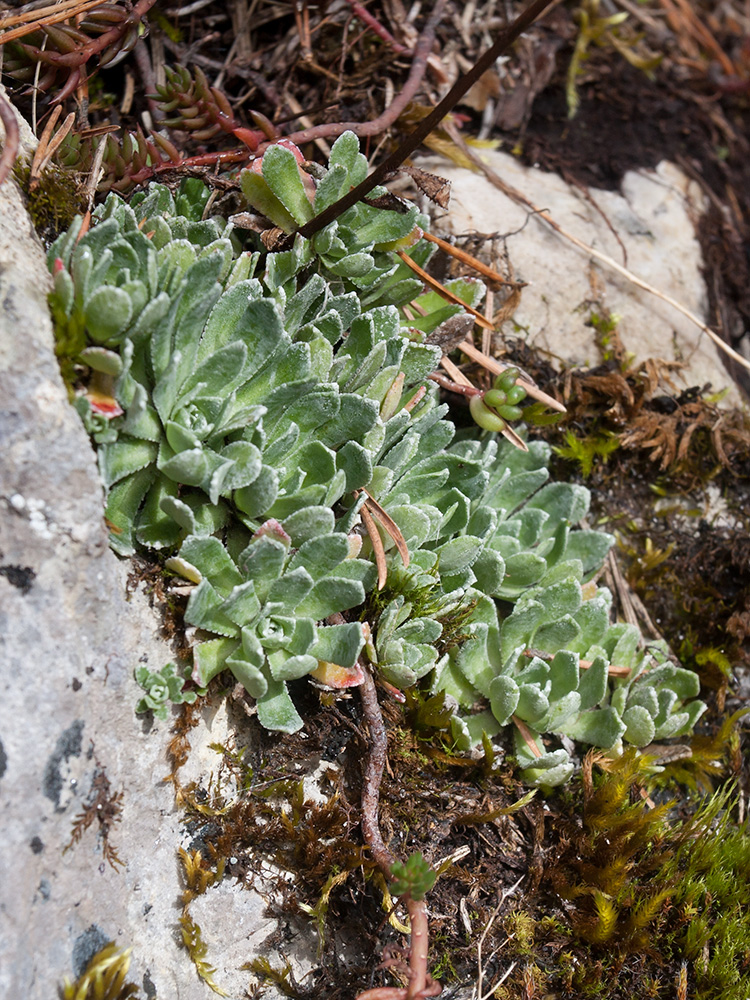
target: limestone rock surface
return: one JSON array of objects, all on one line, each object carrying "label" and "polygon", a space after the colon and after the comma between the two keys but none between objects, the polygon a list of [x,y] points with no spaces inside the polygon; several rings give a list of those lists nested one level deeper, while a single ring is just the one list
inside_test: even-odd
[{"label": "limestone rock surface", "polygon": [[[711,383],[714,392],[728,387],[727,404],[739,404],[741,397],[723,365],[718,349],[694,323],[662,300],[636,286],[553,231],[543,221],[496,188],[483,174],[461,168],[441,157],[420,158],[418,165],[451,181],[450,211],[435,210],[435,232],[498,234],[497,248],[506,254],[516,279],[528,282],[513,317],[503,325],[503,334],[521,337],[559,359],[578,365],[596,365],[602,360],[589,319],[604,306],[619,319],[618,329],[625,349],[641,361],[652,357],[681,362],[685,368],[674,378],[679,388]],[[705,321],[707,298],[695,225],[703,210],[703,195],[678,167],[664,160],[656,169],[626,173],[619,191],[590,190],[592,201],[557,175],[526,167],[508,153],[481,149],[480,156],[505,183],[520,191],[532,204],[548,212],[562,228],[676,300]]]},{"label": "limestone rock surface", "polygon": [[[160,620],[142,593],[126,597],[127,566],[109,551],[103,515],[103,495],[92,448],[62,384],[54,354],[52,330],[46,304],[48,277],[43,250],[34,233],[14,181],[0,187],[0,829],[0,997],[52,1000],[64,976],[75,977],[107,940],[134,951],[129,979],[140,987],[139,995],[167,1000],[202,1000],[213,995],[197,974],[181,942],[179,925],[181,884],[176,848],[189,845],[167,776],[171,720],[149,724],[133,713],[139,691],[132,673],[140,662],[158,671],[173,655],[159,635]],[[276,925],[266,917],[263,898],[225,884],[201,921],[216,979],[230,997],[245,997],[250,976],[239,967],[263,951],[263,942]],[[71,844],[73,822],[94,795],[104,773],[122,808],[108,838],[124,865],[116,870],[104,859],[98,819]]]}]

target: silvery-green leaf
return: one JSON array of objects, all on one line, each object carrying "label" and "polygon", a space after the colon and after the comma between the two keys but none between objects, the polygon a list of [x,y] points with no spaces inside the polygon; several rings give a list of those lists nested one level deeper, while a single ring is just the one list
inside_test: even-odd
[{"label": "silvery-green leaf", "polygon": [[193,663],[192,680],[201,687],[206,687],[212,679],[225,669],[227,658],[231,656],[240,648],[240,643],[235,639],[219,638],[200,643],[195,646],[193,653]]},{"label": "silvery-green leaf", "polygon": [[348,623],[323,627],[318,630],[318,641],[309,650],[310,655],[320,660],[337,664],[345,668],[351,668],[355,665],[364,645],[364,636],[361,623],[356,622]]},{"label": "silvery-green leaf", "polygon": [[491,739],[501,728],[491,712],[486,711],[471,716],[451,717],[451,734],[458,750],[468,751],[482,742],[484,734]]},{"label": "silvery-green leaf", "polygon": [[561,522],[578,523],[588,512],[590,497],[589,491],[584,487],[567,483],[550,483],[539,490],[528,502],[531,507],[540,507],[550,515],[544,530],[545,535],[549,536],[553,534]]},{"label": "silvery-green leaf", "polygon": [[669,716],[663,723],[656,728],[655,734],[655,738],[661,740],[674,738],[688,731],[691,723],[690,717],[687,712],[680,712]]},{"label": "silvery-green leaf", "polygon": [[448,575],[455,574],[469,567],[474,561],[482,549],[482,543],[480,539],[464,535],[456,538],[442,545],[438,550],[441,574]]},{"label": "silvery-green leaf", "polygon": [[400,625],[394,634],[397,638],[414,644],[427,643],[435,643],[441,636],[443,629],[440,623],[431,618],[422,617],[410,618]]},{"label": "silvery-green leaf", "polygon": [[[346,168],[341,164],[331,163],[327,172],[318,184],[314,201],[314,210],[317,216],[346,193],[349,187],[349,183]],[[325,253],[327,248],[316,239],[316,252]],[[328,231],[324,229],[318,236],[322,236]]]},{"label": "silvery-green leaf", "polygon": [[564,731],[570,738],[604,749],[609,749],[617,744],[622,738],[625,733],[626,726],[613,706],[579,713],[577,719],[567,721]]},{"label": "silvery-green leaf", "polygon": [[522,777],[525,782],[533,786],[545,788],[552,788],[566,783],[572,775],[575,769],[573,762],[569,760],[567,762],[561,763],[552,768],[544,769],[529,767],[522,771]]},{"label": "silvery-green leaf", "polygon": [[579,641],[581,647],[575,650],[583,654],[594,644],[599,644],[604,637],[610,624],[609,617],[609,604],[599,591],[594,598],[584,601],[574,616],[581,629],[581,635]]},{"label": "silvery-green leaf", "polygon": [[639,630],[635,626],[622,623],[618,623],[610,627],[604,640],[603,645],[607,652],[611,663],[623,666],[633,666],[636,657],[641,638]]},{"label": "silvery-green leaf", "polygon": [[570,691],[558,700],[551,703],[548,711],[542,719],[537,720],[534,724],[540,731],[559,732],[564,732],[568,721],[577,717],[580,709],[580,694],[576,691]]},{"label": "silvery-green leaf", "polygon": [[507,676],[500,675],[494,678],[489,685],[489,697],[492,709],[492,713],[500,726],[507,725],[519,704],[520,694],[519,688],[513,679]]},{"label": "silvery-green leaf", "polygon": [[258,593],[264,600],[272,583],[281,576],[288,553],[287,547],[279,540],[267,534],[250,543],[238,557],[237,562],[239,568],[246,578],[254,581]]},{"label": "silvery-green leaf", "polygon": [[653,741],[656,730],[653,719],[655,713],[651,713],[647,707],[640,705],[632,705],[626,709],[622,716],[622,720],[626,727],[624,737],[628,742],[640,747],[646,746]]},{"label": "silvery-green leaf", "polygon": [[227,597],[233,588],[245,582],[223,544],[218,538],[189,536],[184,542],[180,550],[181,557],[197,567],[204,578],[210,580],[212,584],[223,597]]},{"label": "silvery-green leaf", "polygon": [[519,472],[514,475],[505,477],[496,485],[491,485],[486,497],[485,502],[495,508],[509,513],[513,511],[525,500],[538,490],[549,478],[548,470],[544,467],[542,468]]},{"label": "silvery-green leaf", "polygon": [[531,732],[537,747],[541,752],[541,756],[536,756],[531,750],[517,728],[514,732],[514,739],[516,754],[519,765],[526,767],[532,766],[539,771],[549,771],[569,761],[569,756],[566,750],[562,749],[547,752],[541,744],[541,740],[538,733]]},{"label": "silvery-green leaf", "polygon": [[580,669],[580,678],[578,688],[581,699],[581,711],[589,709],[599,704],[603,699],[607,690],[608,671],[606,661],[601,657],[597,657],[587,670]]},{"label": "silvery-green leaf", "polygon": [[299,567],[305,568],[315,581],[323,578],[349,556],[349,543],[346,535],[339,533],[332,534],[311,539],[303,544],[289,562],[289,569],[293,570]]},{"label": "silvery-green leaf", "polygon": [[339,164],[344,167],[347,177],[347,187],[354,187],[367,177],[368,166],[366,157],[360,152],[358,139],[352,131],[346,131],[335,141],[331,149],[328,167],[332,168]]},{"label": "silvery-green leaf", "polygon": [[567,650],[560,650],[555,655],[550,665],[550,676],[551,682],[550,701],[555,702],[564,697],[570,692],[578,690],[579,684],[579,659],[577,655]]},{"label": "silvery-green leaf", "polygon": [[328,577],[315,584],[311,591],[300,603],[297,608],[298,613],[319,620],[329,616],[333,613],[348,610],[361,604],[365,598],[364,588],[360,582],[336,577]]},{"label": "silvery-green leaf", "polygon": [[[517,687],[518,693],[517,707],[513,710],[518,716],[536,727],[537,722],[545,716],[549,709],[549,700],[544,692],[536,684],[522,684]],[[496,679],[506,684],[511,679],[506,677]],[[494,686],[491,685],[491,693]]]},{"label": "silvery-green leaf", "polygon": [[233,495],[234,502],[239,509],[251,518],[259,518],[269,511],[277,497],[279,488],[278,477],[276,470],[265,464],[259,474],[249,486],[235,491]]},{"label": "silvery-green leaf", "polygon": [[234,587],[224,602],[221,608],[222,614],[241,628],[253,624],[260,614],[261,604],[256,592],[254,581],[250,581]]},{"label": "silvery-green leaf", "polygon": [[[301,178],[297,161],[293,152],[277,144],[269,147],[263,156],[262,163],[263,176],[272,192],[282,204],[298,225],[303,225],[313,217],[313,207]],[[247,189],[243,188],[249,200]]]},{"label": "silvery-green leaf", "polygon": [[267,692],[257,700],[258,718],[261,724],[267,729],[289,733],[297,732],[303,725],[302,720],[296,710],[286,688],[286,684],[282,681],[270,680]]},{"label": "silvery-green leaf", "polygon": [[122,438],[116,442],[102,445],[99,449],[98,455],[100,472],[105,486],[109,486],[134,473],[141,471],[149,466],[155,461],[157,450],[153,443],[139,440]]},{"label": "silvery-green leaf", "polygon": [[[505,554],[505,571],[506,575],[499,596],[506,597],[512,599],[539,582],[543,576],[546,569],[546,561],[540,556],[532,552],[518,552],[517,554]],[[501,553],[506,546],[501,547],[493,544],[493,548],[500,548]]]},{"label": "silvery-green leaf", "polygon": [[283,577],[278,580],[272,585],[268,595],[268,601],[278,603],[289,611],[295,610],[313,589],[314,583],[312,578],[305,568],[301,567],[290,572],[286,572]]},{"label": "silvery-green leaf", "polygon": [[133,313],[133,308],[130,296],[122,289],[111,286],[102,286],[94,290],[86,302],[84,309],[84,321],[90,337],[97,343],[116,342],[117,338],[126,330],[130,323]]},{"label": "silvery-green leaf", "polygon": [[643,680],[631,687],[628,698],[628,708],[636,706],[642,706],[652,718],[656,718],[659,712],[659,700],[656,691],[650,682],[650,677],[647,675]]},{"label": "silvery-green leaf", "polygon": [[243,170],[240,174],[240,180],[242,191],[250,206],[265,216],[285,232],[290,233],[297,227],[295,220],[279,199],[272,192],[265,178],[260,175],[249,170]]},{"label": "silvery-green leaf", "polygon": [[565,559],[578,559],[582,562],[584,577],[600,568],[615,540],[613,535],[602,532],[580,529],[569,534],[565,551]]},{"label": "silvery-green leaf", "polygon": [[118,376],[122,370],[122,362],[119,354],[115,352],[102,347],[89,347],[80,352],[80,359],[92,369],[113,376]]},{"label": "silvery-green leaf", "polygon": [[374,266],[372,256],[368,253],[355,253],[347,255],[336,261],[331,258],[325,258],[324,262],[328,271],[332,274],[344,278],[359,278],[364,276],[371,272]]},{"label": "silvery-green leaf", "polygon": [[501,641],[501,654],[504,660],[519,645],[528,645],[534,632],[543,619],[544,607],[540,602],[531,599],[522,607],[516,606],[511,614],[503,622],[500,633]]},{"label": "silvery-green leaf", "polygon": [[293,680],[307,675],[318,667],[318,662],[316,658],[308,654],[296,655],[289,655],[285,650],[277,650],[268,654],[268,661],[271,674],[274,680],[280,681]]},{"label": "silvery-green leaf", "polygon": [[239,629],[236,623],[227,617],[222,610],[223,598],[211,585],[205,575],[200,584],[191,592],[185,612],[185,619],[188,623],[223,636],[232,637],[239,635]]},{"label": "silvery-green leaf", "polygon": [[565,648],[579,636],[580,630],[574,618],[568,614],[557,621],[541,625],[534,633],[532,639],[533,645],[545,651],[552,653]]},{"label": "silvery-green leaf", "polygon": [[545,609],[543,623],[552,623],[558,621],[564,616],[575,615],[582,603],[581,587],[576,580],[566,580],[535,592],[535,599],[542,603]]},{"label": "silvery-green leaf", "polygon": [[268,692],[268,681],[260,668],[243,656],[241,646],[234,655],[227,657],[224,666],[232,672],[236,680],[240,682],[249,694],[256,699],[261,698]]},{"label": "silvery-green leaf", "polygon": [[136,538],[142,545],[158,549],[168,546],[174,546],[178,541],[182,532],[180,526],[169,517],[162,507],[162,502],[166,499],[176,496],[177,486],[162,475],[159,475],[147,494],[146,501],[137,517]]},{"label": "silvery-green leaf", "polygon": [[155,477],[155,470],[147,468],[120,480],[108,492],[105,514],[110,526],[109,543],[115,552],[123,556],[134,555],[134,524],[137,513]]},{"label": "silvery-green leaf", "polygon": [[298,511],[288,517],[284,523],[284,527],[289,535],[294,546],[299,547],[305,542],[313,538],[330,534],[334,531],[335,523],[335,517],[332,510],[328,507],[308,507]]}]

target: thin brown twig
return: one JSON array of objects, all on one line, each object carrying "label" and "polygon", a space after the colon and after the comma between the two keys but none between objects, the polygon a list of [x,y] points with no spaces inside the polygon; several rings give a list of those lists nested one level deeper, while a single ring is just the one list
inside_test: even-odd
[{"label": "thin brown twig", "polygon": [[368,664],[361,663],[365,678],[359,688],[363,711],[363,716],[369,731],[369,747],[363,780],[361,804],[363,838],[370,848],[374,859],[386,877],[390,878],[392,865],[396,860],[383,841],[379,823],[379,807],[380,787],[385,766],[387,751],[387,735],[374,680]]},{"label": "thin brown twig", "polygon": [[412,55],[411,50],[401,44],[397,40],[386,27],[371,14],[356,0],[345,0],[352,8],[353,13],[377,35],[390,46],[397,55]]},{"label": "thin brown twig", "polygon": [[[471,70],[459,78],[442,100],[415,128],[393,153],[376,168],[371,175],[340,199],[299,229],[299,233],[307,239],[333,221],[344,211],[358,202],[376,186],[397,170],[400,166],[453,108],[458,101],[507,48],[537,19],[554,0],[534,0],[480,57]],[[436,26],[442,13],[442,4],[438,0],[428,23]],[[427,26],[415,48],[415,63],[427,30]]]},{"label": "thin brown twig", "polygon": [[[369,746],[363,781],[361,802],[363,839],[370,848],[373,858],[387,879],[392,878],[392,867],[396,860],[383,841],[379,823],[379,807],[380,787],[387,757],[387,735],[374,680],[368,664],[359,659],[365,679],[359,687],[364,717],[369,733]],[[405,900],[410,918],[411,934],[409,961],[409,983],[407,987],[378,987],[360,994],[356,1000],[417,1000],[438,995],[441,991],[440,984],[431,979],[427,971],[429,931],[425,900],[415,901],[407,896]]]},{"label": "thin brown twig", "polygon": [[710,338],[719,349],[745,368],[750,370],[750,361],[737,352],[694,313],[677,300],[656,288],[607,255],[589,245],[564,229],[544,210],[535,205],[521,192],[502,180],[497,173],[475,154],[463,140],[458,132],[447,127],[451,137],[467,156],[482,172],[491,183],[514,201],[527,207],[539,218],[561,236],[587,254],[603,263],[633,284],[671,306],[688,319]]},{"label": "thin brown twig", "polygon": [[3,184],[12,169],[18,154],[20,138],[19,128],[15,113],[4,93],[0,89],[0,118],[5,128],[5,138],[2,156],[0,156],[0,186]]},{"label": "thin brown twig", "polygon": [[[52,4],[47,7],[15,15],[11,15],[0,19],[0,28],[8,27],[10,29],[0,34],[0,46],[8,43],[47,25],[53,25],[83,13],[101,4],[103,0],[63,0],[62,3]],[[10,27],[17,24],[19,27]],[[43,20],[43,24],[38,23]]]},{"label": "thin brown twig", "polygon": [[[75,70],[83,66],[89,59],[105,50],[109,46],[117,42],[129,27],[137,24],[155,4],[157,0],[140,0],[130,12],[118,23],[98,37],[80,48],[68,53],[47,52],[43,54],[43,60],[55,66],[65,67]],[[9,39],[10,32],[0,36],[0,45],[5,44]]]}]

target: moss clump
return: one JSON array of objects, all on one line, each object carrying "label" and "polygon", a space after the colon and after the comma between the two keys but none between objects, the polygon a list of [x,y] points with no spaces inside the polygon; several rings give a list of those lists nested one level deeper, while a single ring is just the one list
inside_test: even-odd
[{"label": "moss clump", "polygon": [[69,227],[76,215],[80,213],[84,204],[84,190],[76,173],[49,164],[32,183],[30,165],[20,158],[16,162],[13,173],[27,199],[27,209],[35,229],[43,240],[50,241],[56,238],[61,232]]}]

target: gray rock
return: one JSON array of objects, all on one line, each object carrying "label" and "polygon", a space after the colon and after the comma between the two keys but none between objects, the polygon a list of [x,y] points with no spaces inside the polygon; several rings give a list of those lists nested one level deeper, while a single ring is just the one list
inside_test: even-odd
[{"label": "gray rock", "polygon": [[[54,998],[63,976],[76,977],[107,940],[134,951],[129,979],[162,1000],[196,1000],[214,995],[200,980],[181,943],[179,923],[181,884],[176,849],[187,842],[166,776],[170,722],[146,723],[133,712],[139,692],[132,674],[139,662],[158,670],[174,655],[159,635],[160,621],[142,594],[126,597],[127,566],[110,553],[103,517],[103,494],[92,449],[58,373],[46,300],[49,282],[43,250],[34,233],[14,181],[0,187],[0,648],[0,873],[0,996],[39,1000]],[[264,916],[264,900],[252,891],[232,892],[231,906],[213,906],[202,927],[218,983],[233,997],[245,996],[250,976],[239,967],[263,951],[263,941],[275,925]],[[114,795],[122,794],[120,819],[111,826],[110,842],[125,865],[117,871],[104,858],[98,820],[71,845],[72,827],[103,772]]]}]

